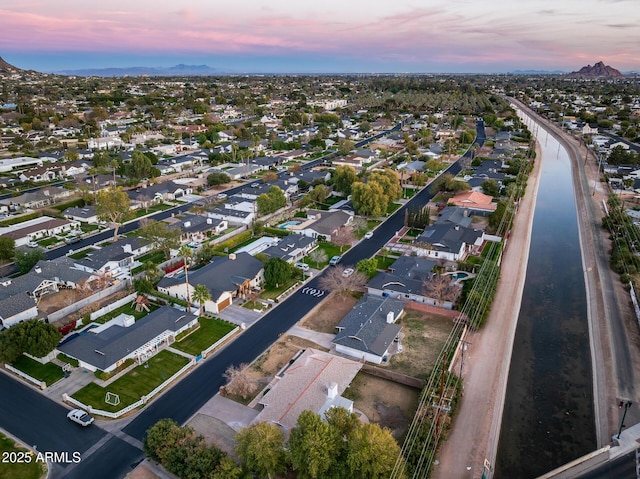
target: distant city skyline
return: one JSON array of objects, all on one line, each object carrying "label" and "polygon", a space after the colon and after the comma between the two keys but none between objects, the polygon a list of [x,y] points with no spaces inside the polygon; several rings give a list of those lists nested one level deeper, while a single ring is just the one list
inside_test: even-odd
[{"label": "distant city skyline", "polygon": [[248,73],[497,73],[518,70],[573,70],[600,61],[622,71],[640,71],[640,11],[635,0],[487,0],[483,2],[472,0],[387,1],[375,0],[327,0],[320,2],[273,0],[267,4],[258,0],[219,3],[203,0],[180,2],[165,0],[112,0],[107,4],[82,0],[32,1],[7,0],[0,7],[0,57],[20,68],[50,72],[75,69],[142,66],[147,67],[169,67],[177,64],[208,65],[222,72]]}]

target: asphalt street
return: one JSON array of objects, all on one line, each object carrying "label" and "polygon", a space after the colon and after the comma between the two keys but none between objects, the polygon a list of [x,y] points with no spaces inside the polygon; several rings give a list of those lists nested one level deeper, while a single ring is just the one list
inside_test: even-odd
[{"label": "asphalt street", "polygon": [[[38,450],[87,452],[91,447],[95,453],[84,455],[80,463],[53,467],[51,478],[75,478],[112,479],[122,477],[143,457],[142,451],[117,437],[107,436],[107,432],[95,425],[85,429],[69,421],[66,417],[67,409],[43,396],[31,388],[4,374],[0,374],[0,389],[3,393],[0,409],[0,427],[27,444],[37,445]],[[298,290],[264,316],[235,340],[216,354],[199,363],[191,373],[145,408],[122,430],[125,434],[141,441],[149,427],[162,418],[172,418],[182,425],[216,393],[225,382],[222,375],[230,365],[252,362],[285,332],[321,301],[322,297],[313,296]],[[343,264],[350,265],[373,255],[403,226],[405,210],[413,205],[425,205],[433,196],[426,187],[400,208],[386,221],[377,228],[371,239],[362,241],[344,255]],[[477,125],[478,135],[476,141],[480,146],[484,141],[484,126],[480,121]],[[457,161],[445,171],[455,175],[461,170]],[[308,282],[306,286],[318,289],[321,275]],[[190,205],[181,205],[177,208],[189,209]],[[171,215],[170,210],[161,213]]]}]

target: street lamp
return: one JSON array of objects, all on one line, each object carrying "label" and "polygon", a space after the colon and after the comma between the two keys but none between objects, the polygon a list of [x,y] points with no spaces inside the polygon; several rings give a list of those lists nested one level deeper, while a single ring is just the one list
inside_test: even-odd
[{"label": "street lamp", "polygon": [[628,410],[631,406],[632,405],[632,401],[628,400],[626,401],[620,401],[618,406],[620,409],[624,407],[624,410],[623,414],[618,433],[616,437],[616,439],[620,439],[620,437],[623,427],[625,427],[624,422]]}]

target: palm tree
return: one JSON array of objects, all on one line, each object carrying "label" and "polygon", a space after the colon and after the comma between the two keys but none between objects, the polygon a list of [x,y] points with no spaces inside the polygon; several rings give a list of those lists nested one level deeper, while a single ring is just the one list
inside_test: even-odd
[{"label": "palm tree", "polygon": [[191,311],[190,306],[190,295],[189,291],[188,270],[188,262],[193,256],[193,249],[185,245],[182,245],[180,248],[179,253],[183,258],[184,265],[185,279],[186,294],[187,310],[189,312]]},{"label": "palm tree", "polygon": [[192,300],[198,303],[200,308],[199,312],[199,316],[203,316],[204,312],[204,305],[207,301],[211,300],[211,294],[205,285],[199,284],[194,287],[194,290],[192,296]]}]

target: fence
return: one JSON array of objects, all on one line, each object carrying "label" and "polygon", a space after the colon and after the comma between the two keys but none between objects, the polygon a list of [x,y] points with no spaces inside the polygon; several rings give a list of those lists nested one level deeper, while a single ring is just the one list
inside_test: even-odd
[{"label": "fence", "polygon": [[234,334],[239,330],[239,327],[235,327],[235,328],[223,337],[217,341],[217,342],[210,346],[201,353],[203,358],[206,358],[208,354]]},{"label": "fence", "polygon": [[152,398],[160,392],[181,375],[195,364],[195,359],[191,359],[185,366],[168,379],[161,384],[148,394],[141,397],[141,399],[130,405],[116,412],[110,412],[94,408],[90,405],[86,405],[66,394],[63,394],[63,400],[88,411],[90,413],[114,419],[116,419],[139,407],[144,405]]},{"label": "fence", "polygon": [[73,304],[51,313],[47,317],[47,321],[51,323],[56,321],[87,306],[107,297],[116,292],[125,289],[128,283],[122,280],[121,282],[112,286],[106,288],[93,295],[78,301]]},{"label": "fence", "polygon": [[15,368],[9,364],[5,364],[5,368],[12,372],[33,383],[41,389],[45,390],[47,386],[45,382],[34,378],[26,373]]},{"label": "fence", "polygon": [[114,302],[109,304],[102,308],[90,314],[90,320],[94,321],[98,318],[107,314],[132,301],[137,297],[137,293],[132,293]]},{"label": "fence", "polygon": [[380,368],[365,363],[362,367],[362,371],[372,375],[378,377],[411,387],[416,389],[420,389],[424,388],[424,381],[418,378],[417,378],[393,371]]}]

